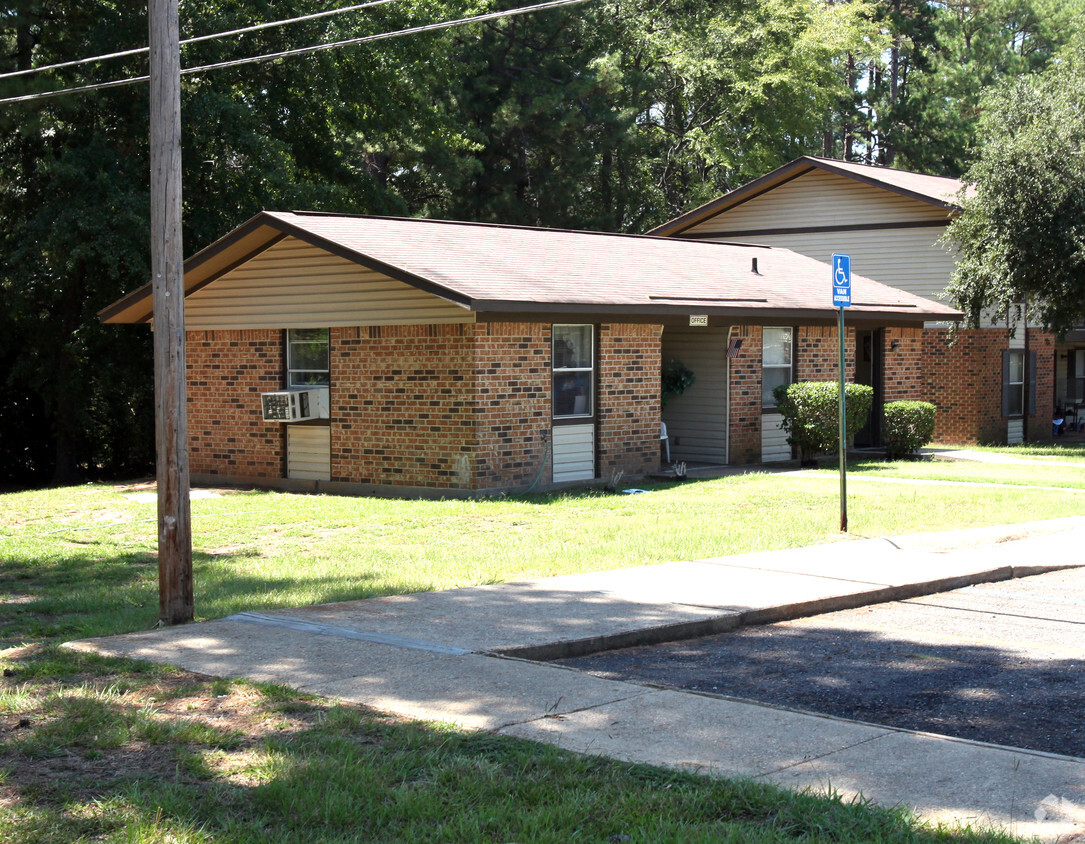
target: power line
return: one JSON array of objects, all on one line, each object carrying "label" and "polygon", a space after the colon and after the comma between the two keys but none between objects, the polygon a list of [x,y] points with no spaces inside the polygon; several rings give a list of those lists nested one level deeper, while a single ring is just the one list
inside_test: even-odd
[{"label": "power line", "polygon": [[[551,0],[535,5],[412,27],[404,29],[320,44],[289,50],[181,69],[181,75],[188,75],[220,69],[277,60],[410,35],[447,29],[468,24],[488,21],[589,2],[589,0]],[[52,98],[65,95],[125,86],[148,81],[150,76],[143,75],[104,82],[0,99],[0,105]]]},{"label": "power line", "polygon": [[[181,46],[245,34],[270,28],[288,25],[359,10],[395,2],[395,0],[372,0],[364,3],[271,22],[267,22],[237,29],[180,40]],[[147,54],[150,47],[140,47],[96,56],[27,69],[0,73],[0,79],[5,79],[78,66],[118,58]]]}]

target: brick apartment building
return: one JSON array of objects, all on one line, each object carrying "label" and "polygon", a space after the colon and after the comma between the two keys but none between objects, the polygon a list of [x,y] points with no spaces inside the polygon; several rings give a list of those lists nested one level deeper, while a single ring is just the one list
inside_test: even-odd
[{"label": "brick apartment building", "polygon": [[[883,283],[938,303],[955,266],[955,251],[941,240],[958,206],[962,184],[958,180],[816,157],[801,157],[730,193],[654,229],[649,234],[706,242],[747,242],[785,248],[825,262],[834,252],[850,254],[854,270]],[[960,330],[952,342],[948,323],[930,319],[907,345],[888,331],[861,336],[862,359],[857,379],[874,387],[877,406],[896,395],[900,371],[917,367],[922,383],[921,397],[937,406],[936,441],[951,444],[1016,442],[1051,438],[1051,418],[1085,397],[1085,333],[1068,337],[1056,347],[1055,338],[1034,327],[1011,336],[1008,326],[989,322],[976,329]],[[1026,432],[1024,411],[1027,402],[1029,413]]]},{"label": "brick apartment building", "polygon": [[[185,265],[189,454],[193,480],[359,493],[467,495],[645,474],[660,468],[661,364],[673,354],[695,370],[697,388],[667,407],[684,407],[671,434],[675,456],[744,464],[790,457],[771,406],[771,385],[805,378],[837,378],[837,332],[828,265],[784,249],[651,237],[392,218],[264,212],[188,260]],[[923,323],[961,316],[945,306],[855,275],[847,331],[847,374],[851,380],[868,368],[864,358],[873,340],[895,348],[892,364],[884,366],[884,398],[919,397],[922,393]],[[272,421],[263,395],[308,390],[327,404],[296,422]],[[153,314],[148,285],[101,312],[104,322],[150,324]]]}]

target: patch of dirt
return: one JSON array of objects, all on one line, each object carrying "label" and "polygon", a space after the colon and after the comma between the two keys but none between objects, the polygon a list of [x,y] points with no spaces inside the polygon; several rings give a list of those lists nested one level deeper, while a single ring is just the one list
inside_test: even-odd
[{"label": "patch of dirt", "polygon": [[246,551],[248,546],[241,543],[231,543],[207,550],[207,553],[212,556],[229,556],[234,555],[240,551]]},{"label": "patch of dirt", "polygon": [[19,660],[29,658],[45,650],[46,645],[39,643],[29,645],[23,645],[0,649],[0,659],[11,660]]},{"label": "patch of dirt", "polygon": [[[177,672],[114,698],[114,705],[129,710],[151,711],[154,718],[175,723],[182,720],[200,722],[224,735],[237,735],[237,745],[219,749],[207,745],[133,740],[113,749],[71,745],[46,755],[36,754],[32,757],[16,749],[0,750],[0,769],[8,772],[0,787],[0,806],[16,805],[28,790],[46,800],[49,793],[62,788],[65,800],[92,800],[109,790],[115,782],[137,778],[191,778],[180,767],[178,750],[205,751],[209,769],[236,785],[253,784],[248,772],[269,737],[302,733],[318,722],[331,704],[323,699],[297,699],[283,703],[269,700],[258,690],[245,684],[227,683],[193,673]],[[20,739],[56,716],[36,708],[0,718],[0,743]],[[101,690],[142,679],[123,675],[69,677],[55,688],[87,687]],[[32,648],[12,648],[4,652],[5,658],[14,659],[31,654]],[[39,701],[53,688],[52,684],[41,684],[35,696]],[[10,682],[20,683],[17,673]]]},{"label": "patch of dirt", "polygon": [[[148,480],[127,484],[119,484],[112,487],[116,491],[122,493],[131,493],[148,492],[157,493],[157,485],[155,480]],[[199,486],[190,488],[192,493],[201,494],[227,495],[236,494],[247,491],[252,491],[233,487],[221,487]]]}]

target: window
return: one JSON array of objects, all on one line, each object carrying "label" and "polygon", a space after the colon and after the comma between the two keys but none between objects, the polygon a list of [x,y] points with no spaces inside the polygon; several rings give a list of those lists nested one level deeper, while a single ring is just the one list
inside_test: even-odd
[{"label": "window", "polygon": [[1066,399],[1067,401],[1076,402],[1085,399],[1085,350],[1075,349],[1070,353],[1068,361]]},{"label": "window", "polygon": [[1027,405],[1029,416],[1036,414],[1036,390],[1037,352],[1029,350],[1026,371],[1024,350],[1003,350],[1002,355],[1002,415],[1007,417],[1022,416]]},{"label": "window", "polygon": [[793,345],[793,329],[789,327],[764,327],[762,334],[762,406],[766,408],[776,408],[776,401],[772,391],[777,387],[792,384]]},{"label": "window", "polygon": [[330,329],[287,329],[287,387],[326,386],[330,385]]},{"label": "window", "polygon": [[593,412],[594,327],[590,325],[554,325],[552,331],[553,414],[555,418],[591,417]]},{"label": "window", "polygon": [[1009,351],[1008,356],[1008,369],[1004,391],[1005,415],[1010,416],[1019,416],[1023,414],[1024,404],[1024,351]]}]

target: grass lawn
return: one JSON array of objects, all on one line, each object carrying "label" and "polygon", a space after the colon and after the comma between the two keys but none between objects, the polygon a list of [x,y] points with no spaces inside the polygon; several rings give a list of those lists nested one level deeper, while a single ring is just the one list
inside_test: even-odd
[{"label": "grass lawn", "polygon": [[[717,780],[588,758],[521,741],[409,722],[276,687],[217,680],[159,667],[70,653],[55,646],[68,639],[148,628],[157,616],[155,505],[140,486],[88,486],[0,495],[0,769],[0,840],[16,842],[95,841],[781,841],[971,841],[1003,839],[964,831],[926,829],[899,812],[784,792],[765,785]],[[654,488],[637,496],[587,493],[485,501],[412,502],[238,491],[192,501],[197,614],[205,619],[235,612],[776,548],[837,539],[838,483],[831,471],[778,475],[754,474]],[[1006,486],[967,488],[857,484],[848,493],[852,537],[933,530],[1085,513],[1085,494]],[[1014,479],[1051,487],[1051,468],[1015,468]],[[879,466],[886,473],[926,472],[928,463]],[[978,480],[990,469],[973,465]]]},{"label": "grass lawn", "polygon": [[[1054,487],[1070,490],[1085,490],[1085,460],[1078,465],[1064,465],[1062,461],[1046,461],[1024,472],[1021,464],[993,463],[978,463],[941,459],[910,462],[861,461],[849,462],[849,477],[868,478],[906,478],[920,480],[1004,484],[1010,486],[1031,486]],[[1039,511],[1038,518],[1049,518],[1047,511]],[[836,474],[837,469],[826,469],[819,470]]]},{"label": "grass lawn", "polygon": [[1038,443],[1022,444],[1004,446],[968,446],[967,449],[996,454],[1005,454],[1031,460],[1035,459],[1057,461],[1069,461],[1085,463],[1085,443],[1079,442],[1042,442]]}]

